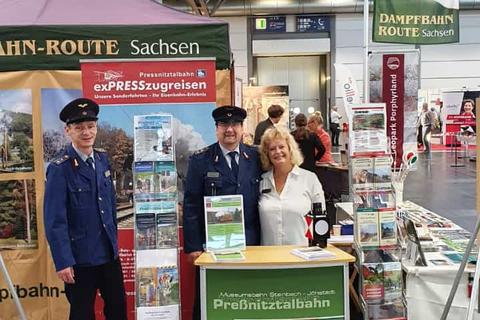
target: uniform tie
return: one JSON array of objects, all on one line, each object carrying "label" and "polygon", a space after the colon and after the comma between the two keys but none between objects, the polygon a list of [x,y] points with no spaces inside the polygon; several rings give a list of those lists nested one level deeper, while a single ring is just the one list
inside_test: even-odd
[{"label": "uniform tie", "polygon": [[92,157],[88,157],[86,160],[87,165],[93,170],[95,170],[94,165],[94,161]]},{"label": "uniform tie", "polygon": [[236,181],[238,177],[239,167],[236,160],[237,151],[232,151],[228,153],[229,158],[230,156],[231,162],[231,169],[234,176],[234,177]]}]

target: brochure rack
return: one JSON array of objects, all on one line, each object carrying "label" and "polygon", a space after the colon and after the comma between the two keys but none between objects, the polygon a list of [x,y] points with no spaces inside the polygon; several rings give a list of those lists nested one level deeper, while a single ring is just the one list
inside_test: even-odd
[{"label": "brochure rack", "polygon": [[175,152],[172,125],[172,116],[168,114],[153,114],[134,117],[134,165],[133,169],[134,183],[135,241],[136,258],[135,265],[136,291],[136,318],[140,320],[157,319],[179,319],[179,290],[177,202],[177,178],[175,162]]},{"label": "brochure rack", "polygon": [[[401,259],[401,248],[398,244],[395,192],[390,182],[390,162],[388,162],[388,170],[385,170],[386,159],[391,159],[383,154],[378,156],[370,156],[352,157],[350,172],[354,175],[360,170],[369,176],[364,182],[358,183],[357,177],[352,176],[352,191],[354,198],[354,212],[355,228],[354,233],[358,272],[360,276],[358,288],[362,310],[366,319],[406,319],[406,311],[403,294]],[[354,168],[359,164],[360,168]]]},{"label": "brochure rack", "polygon": [[354,202],[353,208],[355,225],[354,234],[355,243],[354,247],[357,258],[356,266],[359,276],[358,290],[364,319],[406,319],[406,309],[403,294],[402,272],[401,261],[401,246],[398,245],[397,228],[396,201],[395,191],[399,188],[394,188],[392,184],[392,156],[388,151],[388,146],[385,127],[385,107],[380,104],[366,104],[352,107],[350,121],[351,146],[349,163],[351,176],[351,192]]}]

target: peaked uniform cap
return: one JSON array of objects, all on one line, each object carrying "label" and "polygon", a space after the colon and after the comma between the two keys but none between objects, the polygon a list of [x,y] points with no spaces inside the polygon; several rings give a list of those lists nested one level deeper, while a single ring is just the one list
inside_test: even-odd
[{"label": "peaked uniform cap", "polygon": [[64,107],[60,113],[59,117],[61,121],[65,122],[67,125],[72,123],[76,123],[86,121],[94,121],[98,120],[99,107],[97,103],[91,99],[83,98],[79,98],[70,102]]},{"label": "peaked uniform cap", "polygon": [[215,122],[243,122],[247,115],[246,110],[235,106],[222,106],[213,110],[212,115],[213,119],[214,117]]}]

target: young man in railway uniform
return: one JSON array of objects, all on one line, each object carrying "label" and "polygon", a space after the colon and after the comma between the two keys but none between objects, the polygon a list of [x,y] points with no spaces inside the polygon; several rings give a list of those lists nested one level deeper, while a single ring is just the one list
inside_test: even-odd
[{"label": "young man in railway uniform", "polygon": [[94,307],[97,289],[104,301],[104,313],[107,320],[126,320],[126,302],[122,271],[118,253],[115,193],[111,173],[111,169],[105,151],[93,148],[97,131],[97,116],[100,108],[97,103],[89,99],[79,98],[68,103],[60,113],[60,118],[65,124],[65,132],[71,141],[62,155],[51,163],[47,168],[44,207],[44,218],[46,234],[58,276],[65,284],[65,292],[70,305],[70,320],[95,320]]}]

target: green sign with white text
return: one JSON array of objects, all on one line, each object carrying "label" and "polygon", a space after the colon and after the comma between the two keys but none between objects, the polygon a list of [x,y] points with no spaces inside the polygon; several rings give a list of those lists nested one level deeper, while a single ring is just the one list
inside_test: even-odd
[{"label": "green sign with white text", "polygon": [[79,59],[123,59],[158,58],[191,58],[216,57],[216,70],[226,69],[230,67],[230,52],[228,32],[228,24],[177,25],[138,25],[130,26],[124,25],[76,26],[72,25],[64,26],[0,26],[0,71],[29,70],[80,70]]},{"label": "green sign with white text", "polygon": [[373,34],[373,41],[380,42],[414,44],[435,44],[459,42],[459,17],[458,10],[445,7],[434,0],[374,0],[374,7]]},{"label": "green sign with white text", "polygon": [[220,319],[224,320],[235,319],[331,319],[344,319],[345,304],[344,299],[344,271],[342,266],[308,268],[239,270],[225,269],[206,269],[206,281],[207,319]]}]

